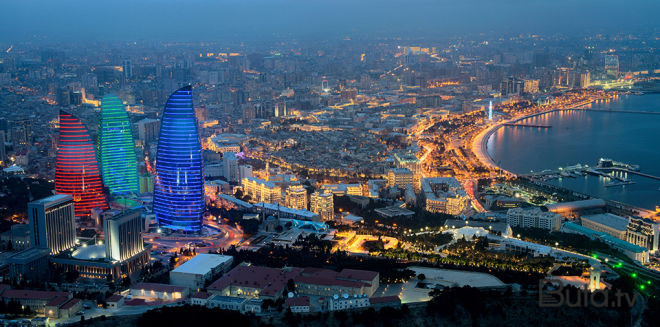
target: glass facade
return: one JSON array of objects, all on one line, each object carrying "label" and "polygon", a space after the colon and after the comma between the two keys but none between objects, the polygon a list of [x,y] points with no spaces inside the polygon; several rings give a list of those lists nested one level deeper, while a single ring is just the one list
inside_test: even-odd
[{"label": "glass facade", "polygon": [[202,151],[197,122],[194,112],[191,86],[187,86],[178,90],[171,95],[166,103],[161,123],[160,135],[157,149],[156,170],[156,177],[154,187],[154,197],[153,210],[161,227],[175,231],[195,233],[201,231],[204,207]]},{"label": "glass facade", "polygon": [[137,162],[134,143],[129,119],[126,111],[120,99],[116,96],[110,94],[103,97],[101,108],[101,119],[99,135],[99,152],[98,156],[104,185],[108,188],[111,193],[118,193],[139,192],[137,170]]},{"label": "glass facade", "polygon": [[103,192],[103,186],[94,146],[88,130],[77,117],[60,110],[60,132],[57,153],[56,166],[55,189],[57,193],[68,194],[73,197],[75,215],[79,217],[90,216],[92,208],[108,209],[106,196]]}]

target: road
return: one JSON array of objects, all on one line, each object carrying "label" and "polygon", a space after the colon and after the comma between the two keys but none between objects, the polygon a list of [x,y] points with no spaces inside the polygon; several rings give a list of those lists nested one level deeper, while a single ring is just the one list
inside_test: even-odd
[{"label": "road", "polygon": [[[220,224],[212,220],[205,220],[204,227],[206,234],[197,236],[177,235],[165,235],[161,233],[144,233],[145,240],[153,245],[153,251],[177,252],[179,248],[187,247],[191,244],[196,247],[196,253],[206,253],[238,244],[243,238],[243,233],[238,227],[234,227],[224,224]],[[208,246],[195,246],[195,244],[203,244]]]}]

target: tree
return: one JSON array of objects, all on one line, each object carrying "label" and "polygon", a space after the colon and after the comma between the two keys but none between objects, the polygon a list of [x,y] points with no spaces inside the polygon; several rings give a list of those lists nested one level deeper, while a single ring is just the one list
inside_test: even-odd
[{"label": "tree", "polygon": [[295,291],[295,283],[293,279],[289,279],[287,282],[287,290],[291,292]]},{"label": "tree", "polygon": [[422,273],[418,275],[417,278],[421,281],[425,280],[426,278],[425,274]]}]

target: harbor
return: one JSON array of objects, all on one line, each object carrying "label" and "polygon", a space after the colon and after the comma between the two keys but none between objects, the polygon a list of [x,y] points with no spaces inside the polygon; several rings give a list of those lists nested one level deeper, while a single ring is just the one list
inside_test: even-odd
[{"label": "harbor", "polygon": [[614,161],[613,159],[601,158],[597,164],[592,167],[588,165],[578,164],[565,167],[560,167],[556,170],[545,170],[538,172],[533,172],[524,175],[529,177],[543,181],[566,178],[575,178],[589,175],[603,177],[603,187],[609,188],[634,184],[635,182],[629,178],[629,174],[636,175],[656,180],[660,180],[660,176],[642,173],[639,166],[637,165]]}]

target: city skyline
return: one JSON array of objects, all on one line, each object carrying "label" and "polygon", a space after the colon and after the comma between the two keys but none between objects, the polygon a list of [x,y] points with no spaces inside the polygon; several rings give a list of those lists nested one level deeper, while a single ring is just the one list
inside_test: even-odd
[{"label": "city skyline", "polygon": [[0,16],[0,76],[0,322],[50,326],[81,325],[202,326],[216,320],[232,326],[568,326],[660,326],[660,320],[660,134],[660,28],[656,18],[660,3],[652,1],[434,0],[333,1],[273,0],[118,1],[101,3],[77,0],[51,1],[4,2]]}]

